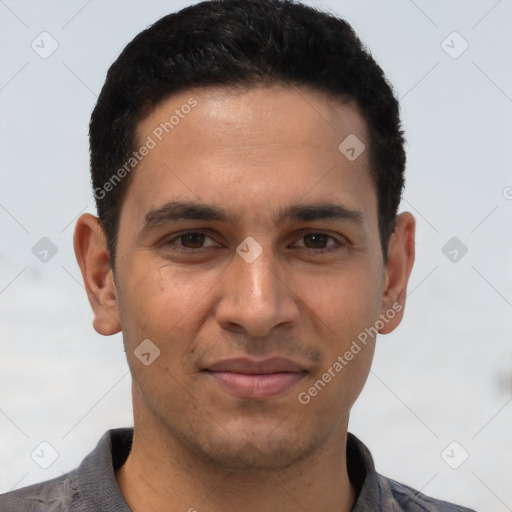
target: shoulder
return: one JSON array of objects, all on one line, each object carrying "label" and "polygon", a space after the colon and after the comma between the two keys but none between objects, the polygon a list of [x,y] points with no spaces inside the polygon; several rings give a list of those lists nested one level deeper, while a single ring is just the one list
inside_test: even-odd
[{"label": "shoulder", "polygon": [[121,428],[107,431],[102,437],[93,451],[83,459],[79,467],[59,477],[9,492],[0,496],[0,512],[104,512],[108,511],[125,512],[130,512],[118,486],[115,475],[115,469],[123,464],[131,448],[133,429],[129,428]]},{"label": "shoulder", "polygon": [[420,492],[408,486],[378,474],[379,485],[382,493],[382,500],[383,510],[392,510],[398,512],[475,512],[474,510],[427,496]]},{"label": "shoulder", "polygon": [[0,512],[47,512],[51,510],[53,512],[61,512],[69,510],[72,503],[78,492],[76,481],[76,470],[59,477],[32,485],[0,495]]},{"label": "shoulder", "polygon": [[429,497],[418,491],[408,486],[377,473],[370,451],[359,439],[352,434],[348,433],[347,442],[347,464],[351,481],[360,491],[352,512],[365,512],[369,510],[377,510],[393,512],[476,512],[473,510],[444,501]]}]

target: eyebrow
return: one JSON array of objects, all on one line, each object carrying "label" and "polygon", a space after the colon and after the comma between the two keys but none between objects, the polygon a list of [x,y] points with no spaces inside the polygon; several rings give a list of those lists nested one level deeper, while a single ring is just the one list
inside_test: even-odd
[{"label": "eyebrow", "polygon": [[[170,221],[181,220],[228,221],[232,216],[222,207],[187,201],[171,201],[159,207],[151,210],[145,214],[144,231]],[[276,226],[290,220],[309,221],[328,219],[348,220],[357,223],[362,223],[363,219],[362,213],[339,204],[322,202],[314,204],[300,204],[282,209],[277,216]]]},{"label": "eyebrow", "polygon": [[284,209],[279,216],[278,224],[288,220],[312,221],[316,220],[329,219],[347,220],[359,223],[363,222],[363,214],[359,211],[351,209],[339,204],[329,203],[319,203],[317,204],[300,204]]},{"label": "eyebrow", "polygon": [[144,228],[150,228],[161,224],[168,221],[187,219],[193,220],[218,221],[224,221],[228,220],[228,214],[224,209],[199,203],[178,201],[171,201],[155,209],[151,210],[145,214],[145,223]]}]

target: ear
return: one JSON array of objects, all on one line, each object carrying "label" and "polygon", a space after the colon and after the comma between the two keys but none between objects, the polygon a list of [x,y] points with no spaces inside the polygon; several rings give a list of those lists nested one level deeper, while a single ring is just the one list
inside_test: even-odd
[{"label": "ear", "polygon": [[415,257],[415,220],[411,213],[405,212],[398,216],[395,229],[389,240],[388,251],[388,257],[385,269],[384,283],[381,307],[381,317],[385,317],[386,321],[383,328],[379,330],[379,333],[386,334],[393,331],[399,324],[403,317],[405,305],[408,280],[411,272]]},{"label": "ear", "polygon": [[93,327],[100,335],[113,335],[121,330],[118,307],[117,293],[110,261],[110,256],[107,248],[106,237],[97,217],[90,214],[82,214],[76,224],[74,235],[74,247],[76,258],[82,274],[88,298],[94,314]]}]

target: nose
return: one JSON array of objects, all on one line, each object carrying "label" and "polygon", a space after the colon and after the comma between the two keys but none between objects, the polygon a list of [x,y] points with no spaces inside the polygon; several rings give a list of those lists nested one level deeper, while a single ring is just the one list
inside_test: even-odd
[{"label": "nose", "polygon": [[224,329],[241,333],[248,336],[261,337],[267,336],[276,328],[289,329],[297,325],[300,315],[297,298],[292,289],[291,284],[274,260],[271,249],[267,248],[254,261],[248,262],[238,254],[234,254],[234,260],[230,269],[222,281],[219,301],[215,313],[217,322]]}]

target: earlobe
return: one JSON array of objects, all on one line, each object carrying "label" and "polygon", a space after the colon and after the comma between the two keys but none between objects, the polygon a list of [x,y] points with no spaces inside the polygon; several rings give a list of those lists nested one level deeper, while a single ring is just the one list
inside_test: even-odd
[{"label": "earlobe", "polygon": [[405,306],[407,291],[407,285],[414,261],[415,257],[415,220],[411,213],[405,212],[398,216],[394,233],[391,236],[388,249],[388,257],[385,269],[384,284],[381,307],[381,316],[387,319],[383,328],[378,331],[382,334],[386,334],[393,331],[397,327],[401,321],[403,316]]},{"label": "earlobe", "polygon": [[110,263],[110,258],[106,242],[106,238],[98,218],[90,214],[82,214],[77,222],[74,234],[74,243],[75,255],[82,274],[88,298],[94,314],[93,326],[98,333],[104,335],[113,335],[121,330],[118,307],[117,292]]}]

